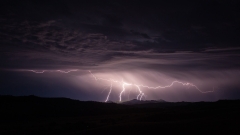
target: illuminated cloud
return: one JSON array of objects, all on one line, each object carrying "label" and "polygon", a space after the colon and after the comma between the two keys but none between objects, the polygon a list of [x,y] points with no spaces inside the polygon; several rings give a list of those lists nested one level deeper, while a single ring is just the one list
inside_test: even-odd
[{"label": "illuminated cloud", "polygon": [[[112,92],[108,99],[117,101],[119,99],[118,95],[121,90],[121,86],[115,86],[104,82],[102,87],[98,82],[92,80],[91,76],[88,72],[90,69],[97,77],[112,78],[127,81],[136,84],[140,84],[154,86],[165,86],[176,80],[186,83],[188,82],[193,84],[203,91],[210,91],[215,90],[214,93],[202,95],[191,87],[184,87],[177,84],[170,89],[162,90],[142,90],[143,96],[140,92],[137,87],[126,86],[126,90],[121,97],[125,100],[129,98],[157,99],[161,98],[166,100],[173,101],[188,100],[188,101],[211,100],[216,100],[224,98],[234,99],[239,97],[239,85],[237,82],[239,74],[240,64],[237,60],[240,58],[239,47],[239,22],[234,18],[240,18],[238,13],[239,9],[232,3],[225,4],[225,3],[213,1],[207,2],[202,1],[196,2],[183,1],[174,3],[178,6],[172,5],[172,2],[150,3],[116,1],[70,2],[66,1],[44,2],[35,2],[26,1],[26,3],[19,2],[15,3],[4,3],[2,9],[4,15],[0,17],[0,34],[1,52],[0,56],[2,77],[1,78],[2,84],[0,94],[13,94],[17,95],[17,89],[22,90],[21,94],[33,94],[45,96],[65,96],[85,100],[92,100],[105,101],[111,86]],[[42,77],[48,81],[40,84],[46,89],[54,93],[43,91],[37,82]],[[68,71],[73,69],[78,71],[67,74],[63,74],[59,71]],[[129,88],[136,92],[129,96],[123,95],[130,91]],[[18,72],[8,73],[11,71],[29,71],[31,72]],[[12,82],[16,83],[16,87],[10,86]],[[32,70],[40,74],[31,74]],[[58,82],[61,82],[62,87],[57,86]],[[103,87],[108,90],[101,93]],[[32,78],[37,79],[33,82],[29,81]],[[21,84],[19,80],[24,80]],[[49,89],[44,87],[49,85]]]}]

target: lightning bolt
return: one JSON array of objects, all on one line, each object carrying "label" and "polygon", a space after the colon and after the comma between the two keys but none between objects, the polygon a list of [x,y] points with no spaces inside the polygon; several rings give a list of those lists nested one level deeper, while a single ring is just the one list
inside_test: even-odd
[{"label": "lightning bolt", "polygon": [[196,88],[199,92],[203,93],[207,93],[214,92],[214,88],[212,91],[204,91],[200,90],[197,86],[191,83],[187,83],[189,82],[185,83],[178,81],[173,81],[170,85],[162,86],[150,87],[152,86],[139,85],[142,87],[144,87],[150,89],[160,89],[158,88],[162,89],[171,87],[175,84],[173,83],[178,83],[183,85],[184,86],[191,86]]},{"label": "lightning bolt", "polygon": [[184,86],[189,86],[193,87],[201,93],[207,93],[214,92],[214,87],[212,91],[204,91],[200,90],[197,86],[191,83],[186,83],[178,81],[174,81],[170,84],[165,86],[156,86],[156,87],[144,85],[135,84],[124,82],[123,80],[121,81],[111,79],[101,78],[96,77],[91,71],[89,71],[90,73],[95,79],[97,81],[99,80],[111,82],[110,89],[109,94],[108,92],[107,98],[105,102],[108,101],[109,96],[112,90],[112,82],[119,83],[121,84],[122,89],[119,95],[119,102],[123,101],[122,100],[122,95],[125,91],[126,90],[125,86],[133,85],[136,86],[139,92],[139,94],[137,96],[137,100],[140,100],[141,101],[143,96],[145,96],[145,95],[140,88],[141,87],[151,89],[163,89],[171,87],[176,83],[181,84]]},{"label": "lightning bolt", "polygon": [[54,72],[67,73],[78,71],[78,69],[74,69],[70,70],[66,70],[68,71],[62,70],[20,70],[23,71],[28,71],[36,73],[41,73],[50,72]]},{"label": "lightning bolt", "polygon": [[121,91],[119,96],[119,100],[121,103],[122,95],[122,94],[125,90],[125,85],[128,86],[129,85],[133,85],[128,83],[127,83],[122,80],[122,91]]},{"label": "lightning bolt", "polygon": [[46,71],[44,70],[40,71],[32,70],[26,70],[28,71],[36,73],[44,73]]},{"label": "lightning bolt", "polygon": [[140,102],[141,100],[144,95],[144,93],[142,93],[140,97]]},{"label": "lightning bolt", "polygon": [[112,89],[112,81],[111,83],[109,92],[105,101],[106,103],[109,99],[109,97],[111,93]]},{"label": "lightning bolt", "polygon": [[139,94],[137,96],[137,101],[138,99],[140,100],[142,99],[138,97],[140,96],[141,98],[143,94],[142,91],[141,91],[139,86],[137,85],[135,85],[139,91]]},{"label": "lightning bolt", "polygon": [[[185,86],[193,87],[201,93],[207,93],[214,92],[214,86],[212,91],[203,91],[200,89],[195,85],[191,83],[186,83],[178,81],[174,81],[170,84],[165,86],[150,86],[139,84],[128,83],[122,80],[121,81],[112,79],[112,78],[107,79],[107,78],[96,77],[89,69],[88,71],[91,75],[96,81],[105,81],[110,83],[109,91],[106,98],[105,102],[107,102],[108,101],[112,91],[113,83],[117,83],[120,84],[122,89],[120,93],[119,94],[119,102],[123,101],[122,100],[122,95],[125,91],[126,90],[126,86],[135,86],[137,89],[139,93],[137,96],[137,100],[142,100],[142,96],[143,98],[145,95],[141,89],[141,88],[154,89],[163,89],[171,87],[175,84],[177,83],[182,85]],[[23,71],[27,71],[37,73],[53,72],[68,73],[78,71],[78,69],[72,69],[70,70],[20,70]]]}]

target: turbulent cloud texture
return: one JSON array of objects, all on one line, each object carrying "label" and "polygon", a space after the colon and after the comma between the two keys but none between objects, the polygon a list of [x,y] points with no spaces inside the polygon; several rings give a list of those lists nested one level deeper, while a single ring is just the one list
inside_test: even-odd
[{"label": "turbulent cloud texture", "polygon": [[[234,0],[228,1],[170,1],[166,2],[162,1],[154,2],[147,1],[143,2],[137,1],[67,1],[63,0],[57,1],[25,1],[6,1],[1,4],[0,28],[1,70],[1,94],[17,94],[16,90],[24,91],[21,94],[33,94],[45,96],[65,96],[85,100],[98,100],[102,101],[105,93],[99,94],[99,85],[93,81],[87,71],[90,70],[98,75],[107,77],[111,76],[120,79],[125,79],[131,82],[143,83],[150,84],[154,86],[167,84],[174,80],[178,80],[195,83],[204,90],[212,89],[216,89],[215,93],[208,95],[200,95],[197,93],[186,93],[186,88],[181,86],[172,88],[172,92],[162,92],[156,91],[148,92],[148,99],[154,99],[163,98],[170,101],[191,100],[191,101],[202,100],[217,100],[223,98],[239,98],[239,85],[237,82],[240,68],[239,55],[240,50],[239,43],[240,19],[239,2]],[[48,73],[39,76],[52,76],[44,78],[47,80],[55,80],[49,88],[44,88],[34,85],[37,81],[39,74],[25,75],[25,72],[14,72],[27,69],[43,70],[72,69],[79,69],[79,72],[61,75],[60,79],[55,78],[55,73]],[[19,83],[19,78],[24,79],[28,81],[31,77],[37,80],[31,84]],[[57,87],[58,81],[63,81],[62,87]],[[42,86],[49,85],[49,81],[40,83]],[[10,86],[14,79],[17,87]],[[85,83],[83,77],[92,80]],[[118,97],[116,96],[111,99],[115,101]],[[166,77],[170,81],[163,81]],[[96,87],[87,87],[92,84]],[[46,89],[50,92],[40,91]],[[23,90],[26,89],[35,89],[39,90]],[[76,89],[78,94],[73,94]],[[192,91],[189,87],[187,92]],[[88,91],[87,94],[82,94]]]}]

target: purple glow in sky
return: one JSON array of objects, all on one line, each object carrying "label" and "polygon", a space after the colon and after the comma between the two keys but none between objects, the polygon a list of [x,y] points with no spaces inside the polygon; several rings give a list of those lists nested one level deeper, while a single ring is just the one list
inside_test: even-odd
[{"label": "purple glow in sky", "polygon": [[[213,101],[221,99],[240,99],[240,86],[239,82],[240,70],[240,51],[239,42],[240,20],[239,1],[233,1],[182,1],[160,2],[120,1],[62,1],[45,2],[41,1],[34,2],[26,0],[27,1],[11,2],[6,1],[1,5],[0,28],[0,57],[0,95],[34,95],[48,97],[67,97],[81,100],[112,101],[124,101],[132,99],[153,100],[162,99],[168,101]],[[170,86],[172,87],[153,89],[155,86]],[[109,80],[96,80],[93,75],[98,78],[103,78]],[[93,74],[89,73],[89,69]]]}]

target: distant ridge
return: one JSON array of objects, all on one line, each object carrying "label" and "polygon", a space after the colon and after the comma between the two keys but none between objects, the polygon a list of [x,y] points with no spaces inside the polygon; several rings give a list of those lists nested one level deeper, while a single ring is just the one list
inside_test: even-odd
[{"label": "distant ridge", "polygon": [[109,100],[107,101],[105,102],[107,103],[116,103],[113,101]]},{"label": "distant ridge", "polygon": [[122,102],[122,104],[130,105],[141,104],[155,103],[165,103],[166,101],[161,99],[157,100],[141,100],[133,99],[133,100]]}]

